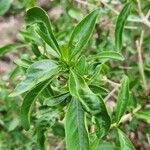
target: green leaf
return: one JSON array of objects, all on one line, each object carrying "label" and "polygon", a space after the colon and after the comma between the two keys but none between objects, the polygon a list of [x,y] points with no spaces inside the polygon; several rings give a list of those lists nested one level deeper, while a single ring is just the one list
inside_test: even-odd
[{"label": "green leaf", "polygon": [[101,51],[103,52],[99,52],[97,55],[92,57],[92,58],[97,59],[113,59],[123,61],[124,59],[124,58],[121,53],[120,53],[116,51]]},{"label": "green leaf", "polygon": [[85,56],[83,56],[85,55],[81,56],[79,60],[75,66],[76,73],[77,72],[82,76],[83,74],[84,76],[87,70],[87,64]]},{"label": "green leaf", "polygon": [[28,92],[24,98],[21,108],[20,112],[20,116],[22,125],[25,129],[25,130],[29,130],[30,126],[30,117],[31,109],[33,105],[33,104],[37,98],[46,87],[47,87],[51,80],[49,82],[47,81],[43,83],[42,83],[36,87],[32,90]]},{"label": "green leaf", "polygon": [[64,93],[66,94],[62,94],[51,98],[47,98],[44,103],[46,105],[51,106],[55,106],[59,104],[65,100],[66,100],[66,99],[69,95],[69,93]]},{"label": "green leaf", "polygon": [[27,0],[28,2],[27,3],[27,7],[33,7],[35,4],[37,0]]},{"label": "green leaf", "polygon": [[123,133],[119,128],[118,130],[119,140],[120,142],[121,150],[135,150],[135,149],[132,143],[128,137],[126,137],[128,136],[124,134],[126,133]]},{"label": "green leaf", "polygon": [[53,33],[51,28],[51,24],[48,16],[46,12],[41,8],[37,7],[32,7],[34,8],[29,9],[26,14],[26,23],[28,26],[32,26],[36,24],[35,29],[41,38],[51,47],[59,54],[60,54],[60,49],[55,37]]},{"label": "green leaf", "polygon": [[58,72],[58,67],[55,63],[54,61],[48,60],[42,60],[38,61],[32,64],[27,70],[27,75],[26,79],[19,83],[16,87],[13,93],[9,95],[13,97],[23,93],[33,88],[38,84],[41,82],[42,82],[50,78]]},{"label": "green leaf", "polygon": [[22,67],[26,69],[29,68],[32,63],[31,63],[24,59],[16,59],[18,60],[14,60],[14,62],[17,66]]},{"label": "green leaf", "polygon": [[45,150],[45,139],[46,141],[45,134],[45,130],[44,130],[40,128],[39,128],[37,132],[37,143],[39,144],[40,150]]},{"label": "green leaf", "polygon": [[129,80],[127,76],[124,76],[121,86],[121,88],[119,92],[117,100],[116,115],[116,120],[118,124],[122,116],[126,110],[128,104],[129,98]]},{"label": "green leaf", "polygon": [[14,43],[12,44],[8,44],[4,46],[0,47],[0,56],[2,56],[6,53],[9,52],[14,49],[22,48],[27,46],[27,45],[19,43]]},{"label": "green leaf", "polygon": [[77,54],[87,43],[89,41],[89,37],[90,38],[95,26],[96,20],[99,14],[99,9],[97,9],[95,10],[85,17],[74,29],[69,42],[68,45],[69,49],[70,57],[71,58]]},{"label": "green leaf", "polygon": [[35,56],[40,57],[42,55],[37,45],[38,44],[32,43],[31,48],[32,46],[32,50],[35,55]]},{"label": "green leaf", "polygon": [[116,23],[115,34],[115,44],[116,50],[121,50],[122,46],[122,38],[124,26],[129,15],[131,10],[131,6],[132,6],[130,2],[126,4],[121,11],[119,15]]},{"label": "green leaf", "polygon": [[89,84],[89,88],[93,91],[93,93],[101,95],[106,95],[108,92],[108,90],[101,86],[99,86],[91,84],[90,86]]},{"label": "green leaf", "polygon": [[150,109],[146,108],[148,109],[144,109],[139,111],[134,114],[137,118],[142,119],[148,122],[150,122]]},{"label": "green leaf", "polygon": [[98,135],[101,137],[105,135],[105,134],[109,129],[111,121],[109,116],[105,105],[104,102],[100,96],[93,93],[90,89],[87,84],[82,77],[81,77],[74,72],[72,71],[70,72],[69,81],[69,90],[72,96],[73,96],[80,100],[83,106],[86,110],[88,112],[94,116],[95,116],[95,120],[97,125],[98,131]]},{"label": "green leaf", "polygon": [[85,124],[85,116],[84,112],[80,103],[77,98],[72,98],[72,100],[68,107],[68,109],[65,118],[65,126],[66,140],[66,144],[67,150],[88,150],[89,148],[89,142],[87,130]]},{"label": "green leaf", "polygon": [[0,16],[4,15],[8,10],[10,7],[12,0],[1,0],[0,3]]}]

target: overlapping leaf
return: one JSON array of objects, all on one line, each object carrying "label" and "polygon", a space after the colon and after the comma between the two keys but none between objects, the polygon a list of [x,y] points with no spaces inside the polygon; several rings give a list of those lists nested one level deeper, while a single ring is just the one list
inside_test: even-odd
[{"label": "overlapping leaf", "polygon": [[102,137],[108,130],[110,126],[110,118],[106,109],[106,107],[102,99],[99,95],[94,94],[90,89],[87,84],[82,77],[81,77],[74,72],[72,70],[69,77],[69,90],[72,96],[77,97],[81,102],[83,106],[86,110],[88,112],[94,116],[97,124],[98,129],[98,135]]}]

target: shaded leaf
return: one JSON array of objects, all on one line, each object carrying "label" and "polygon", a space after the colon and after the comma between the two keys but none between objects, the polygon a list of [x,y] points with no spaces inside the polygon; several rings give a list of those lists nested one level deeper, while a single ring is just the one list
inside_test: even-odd
[{"label": "shaded leaf", "polygon": [[45,105],[51,106],[55,106],[59,104],[65,100],[66,100],[66,99],[69,95],[69,93],[64,93],[66,94],[62,94],[51,98],[47,98],[44,102]]},{"label": "shaded leaf", "polygon": [[68,107],[68,109],[65,118],[65,126],[66,140],[66,144],[67,150],[88,150],[89,148],[89,142],[87,130],[85,126],[85,116],[84,112],[80,103],[77,98],[72,98],[72,100]]}]

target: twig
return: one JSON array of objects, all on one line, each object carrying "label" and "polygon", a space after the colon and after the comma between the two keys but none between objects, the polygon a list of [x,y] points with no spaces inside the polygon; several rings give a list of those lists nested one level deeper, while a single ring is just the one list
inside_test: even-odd
[{"label": "twig", "polygon": [[104,101],[106,101],[117,91],[119,87],[117,85],[104,99]]},{"label": "twig", "polygon": [[114,87],[117,87],[115,86],[120,87],[120,83],[117,83],[108,79],[106,76],[103,76],[102,80],[109,83]]},{"label": "twig", "polygon": [[120,120],[119,124],[122,123],[127,122],[125,121],[130,121],[132,118],[133,114],[137,112],[141,109],[141,105],[138,105],[133,111],[132,113],[129,113],[123,116],[122,117]]},{"label": "twig", "polygon": [[103,99],[106,101],[119,89],[120,85],[120,83],[117,83],[108,79],[105,75],[102,79],[103,81],[109,83],[110,84],[115,88]]},{"label": "twig", "polygon": [[150,28],[150,21],[148,20],[150,13],[149,15],[150,11],[149,13],[150,9],[145,17],[145,15],[144,15],[142,11],[141,6],[140,0],[137,0],[138,7],[139,11],[139,14],[141,18],[141,22]]},{"label": "twig", "polygon": [[54,150],[60,150],[64,144],[64,140],[62,140],[57,146]]},{"label": "twig", "polygon": [[117,15],[119,15],[119,12],[113,8],[108,4],[102,0],[100,0],[101,3],[113,12]]},{"label": "twig", "polygon": [[149,146],[150,144],[150,134],[147,133],[146,135]]},{"label": "twig", "polygon": [[139,42],[137,39],[136,42],[136,46],[138,54],[139,68],[139,69],[143,83],[144,87],[144,89],[147,93],[147,90],[148,92],[147,85],[144,72],[144,67],[143,62],[141,49],[143,41],[144,35],[144,30],[143,32],[142,30],[141,35]]}]

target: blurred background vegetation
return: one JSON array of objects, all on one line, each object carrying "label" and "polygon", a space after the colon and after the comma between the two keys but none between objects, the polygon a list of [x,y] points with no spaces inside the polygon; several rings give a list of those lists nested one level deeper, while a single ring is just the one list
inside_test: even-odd
[{"label": "blurred background vegetation", "polygon": [[[75,25],[88,13],[98,7],[100,7],[100,16],[93,35],[86,49],[83,53],[87,55],[98,52],[102,50],[114,50],[114,38],[115,24],[117,16],[127,0],[36,0],[0,0],[0,46],[2,46],[10,43],[14,43],[24,44],[25,46],[21,48],[17,46],[13,51],[9,52],[2,56],[0,56],[0,149],[5,150],[27,150],[38,149],[35,135],[36,129],[32,128],[28,133],[21,127],[19,119],[19,107],[22,102],[22,97],[11,98],[8,96],[18,82],[24,78],[24,69],[31,61],[29,56],[34,56],[32,51],[30,42],[33,37],[39,46],[42,45],[40,40],[25,30],[24,21],[25,10],[35,5],[41,7],[46,10],[51,20],[54,32],[60,44],[64,44],[68,39],[71,32]],[[109,61],[103,71],[104,76],[115,82],[119,83],[123,74],[128,74],[130,81],[130,88],[132,91],[130,103],[128,109],[129,112],[135,108],[140,107],[141,111],[135,115],[134,119],[125,120],[122,126],[123,130],[127,133],[137,150],[146,150],[150,149],[150,130],[149,126],[150,116],[150,23],[149,19],[150,13],[150,0],[135,0],[134,6],[126,24],[123,37],[124,37],[124,43],[122,51],[126,59],[122,62],[114,61]],[[57,124],[48,132],[47,149],[55,149],[53,150],[65,149],[64,138],[64,129],[61,124]],[[118,146],[115,146],[115,133],[110,133],[111,138],[109,142],[101,143],[100,149],[105,150],[116,150]],[[117,90],[114,90],[113,94],[107,97],[107,104],[110,109],[113,109],[115,105],[115,99],[117,94]],[[106,83],[103,83],[110,93],[115,88]],[[36,115],[39,116],[43,113],[41,109]]]}]

